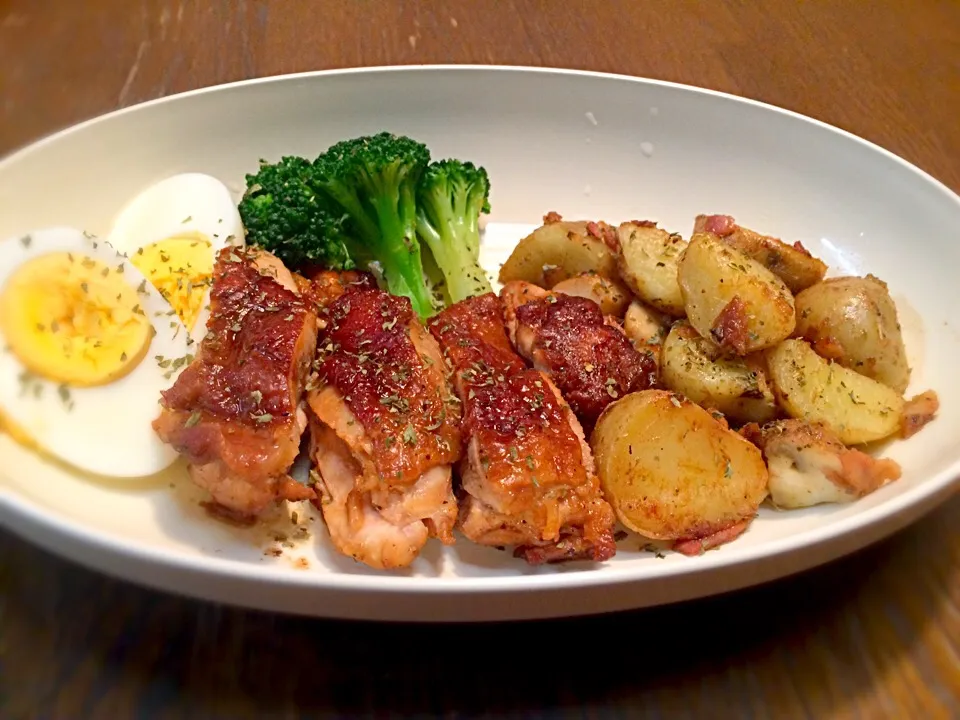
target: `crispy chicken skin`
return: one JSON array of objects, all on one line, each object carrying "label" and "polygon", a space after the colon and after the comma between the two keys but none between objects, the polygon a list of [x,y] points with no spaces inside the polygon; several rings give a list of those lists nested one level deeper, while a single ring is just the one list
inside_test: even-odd
[{"label": "crispy chicken skin", "polygon": [[515,546],[515,554],[532,564],[578,559],[605,560],[614,555],[614,512],[602,496],[591,453],[577,419],[547,375],[526,365],[513,349],[503,327],[503,305],[492,292],[452,305],[428,323],[454,373],[454,386],[463,404],[462,433],[466,451],[460,465],[463,494],[458,526],[469,539],[485,546]]},{"label": "crispy chicken skin", "polygon": [[452,396],[438,345],[416,317],[408,299],[365,287],[365,283],[334,283],[326,276],[318,293],[329,299],[320,314],[322,326],[314,374],[309,384],[308,401],[311,412],[311,453],[317,472],[318,502],[335,547],[342,553],[376,569],[402,568],[413,562],[430,536],[451,545],[458,508],[452,487],[452,464],[460,457],[459,402]]},{"label": "crispy chicken skin", "polygon": [[877,459],[858,450],[846,447],[825,427],[791,419],[771,422],[761,428],[755,422],[741,428],[741,434],[760,448],[768,464],[770,497],[775,506],[783,508],[802,508],[824,503],[839,503],[850,502],[871,493],[891,481],[899,479],[901,472],[899,465],[891,459]]},{"label": "crispy chicken skin", "polygon": [[301,500],[315,496],[312,490],[290,478],[288,472],[297,455],[307,419],[300,405],[316,342],[316,314],[298,292],[304,280],[293,276],[274,256],[261,251],[226,247],[218,254],[215,265],[208,330],[195,357],[170,389],[162,393],[162,410],[153,427],[160,437],[188,459],[192,480],[211,494],[210,511],[243,519],[255,516],[272,502],[280,499]]},{"label": "crispy chicken skin", "polygon": [[375,280],[369,273],[357,271],[341,271],[321,270],[308,274],[309,281],[306,294],[316,305],[320,328],[325,327],[323,308],[349,290],[364,289],[370,290],[377,288]]},{"label": "crispy chicken skin", "polygon": [[657,362],[651,355],[637,350],[614,319],[605,318],[597,304],[589,299],[546,291],[534,285],[521,281],[511,281],[502,288],[501,296],[505,309],[505,323],[517,351],[539,370],[548,373],[587,430],[591,429],[605,407],[618,398],[628,393],[655,387],[657,382]]}]

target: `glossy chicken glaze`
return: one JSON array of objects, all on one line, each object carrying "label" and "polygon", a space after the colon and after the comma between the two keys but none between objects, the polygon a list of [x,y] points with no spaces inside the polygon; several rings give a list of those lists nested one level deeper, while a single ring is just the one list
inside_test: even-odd
[{"label": "glossy chicken glaze", "polygon": [[618,398],[629,393],[655,387],[657,383],[657,363],[651,355],[637,350],[619,327],[605,318],[597,304],[591,300],[560,293],[549,293],[528,283],[513,282],[506,285],[502,292],[506,308],[506,322],[519,352],[541,370],[548,372],[568,403],[586,427],[591,428],[606,406]]},{"label": "glossy chicken glaze", "polygon": [[372,444],[371,454],[379,474],[391,483],[410,484],[433,465],[453,463],[460,456],[459,406],[448,393],[443,366],[417,350],[417,335],[424,330],[414,319],[410,300],[377,290],[351,289],[329,304],[320,315],[327,325],[321,336],[316,364],[319,386],[330,384],[338,390]]},{"label": "glossy chicken glaze", "polygon": [[308,385],[311,473],[318,495],[316,504],[322,513],[333,545],[339,552],[375,569],[405,568],[415,560],[430,537],[451,545],[458,509],[452,486],[452,464],[460,456],[459,404],[451,394],[439,347],[412,312],[410,301],[378,290],[370,276],[353,272],[321,272],[312,277],[311,294],[320,315],[321,334],[319,349]]},{"label": "glossy chicken glaze", "polygon": [[460,470],[465,497],[461,503],[460,528],[469,539],[485,545],[514,545],[516,554],[533,563],[584,558],[603,560],[614,555],[612,508],[602,499],[590,452],[577,421],[553,384],[542,372],[527,368],[511,346],[503,325],[501,301],[494,295],[488,294],[460,302],[437,315],[428,326],[439,341],[454,374],[454,385],[464,405],[463,436],[467,449]]},{"label": "glossy chicken glaze", "polygon": [[286,474],[296,458],[305,421],[299,406],[309,365],[315,352],[316,318],[311,306],[296,291],[299,286],[291,274],[271,256],[257,251],[226,247],[218,254],[215,265],[208,332],[193,359],[168,391],[162,394],[163,411],[153,425],[158,434],[188,459],[194,481],[212,493],[213,509],[238,516],[254,516],[276,498],[302,499],[312,496],[312,490],[292,481]]}]

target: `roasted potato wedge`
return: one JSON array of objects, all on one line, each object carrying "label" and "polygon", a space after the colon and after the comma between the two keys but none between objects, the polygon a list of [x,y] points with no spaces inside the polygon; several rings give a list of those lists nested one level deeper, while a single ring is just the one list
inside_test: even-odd
[{"label": "roasted potato wedge", "polygon": [[738,225],[728,216],[716,216],[700,215],[695,219],[694,232],[714,232],[726,244],[750,257],[764,266],[783,280],[792,293],[797,293],[821,281],[824,277],[828,269],[825,263],[814,257],[800,244],[790,245],[776,238],[764,235]]},{"label": "roasted potato wedge", "polygon": [[677,279],[677,262],[687,243],[677,234],[672,234],[651,224],[628,222],[617,227],[619,250],[617,258],[620,274],[628,286],[642,301],[667,314],[677,317],[684,315],[684,305]]},{"label": "roasted potato wedge", "polygon": [[778,409],[774,395],[767,379],[761,359],[754,356],[747,358],[723,355],[715,343],[703,337],[686,321],[679,321],[673,325],[663,345],[661,353],[661,378],[666,388],[683,395],[699,405],[715,409],[732,419],[742,422],[766,423],[777,415]]},{"label": "roasted potato wedge", "polygon": [[796,296],[797,325],[795,335],[809,341],[818,353],[888,386],[902,394],[909,384],[910,372],[896,308],[885,283],[872,275],[864,277],[849,277],[831,278],[808,288]]},{"label": "roasted potato wedge", "polygon": [[796,321],[793,296],[783,281],[758,262],[722,243],[716,235],[709,233],[694,234],[680,259],[678,277],[687,316],[691,324],[702,336],[713,339],[721,348],[742,356],[776,345],[794,331]]},{"label": "roasted potato wedge", "polygon": [[[618,278],[617,264],[614,250],[602,238],[603,232],[609,227],[583,221],[559,221],[548,222],[520,241],[499,271],[499,281],[502,285],[514,280],[522,280],[546,288],[551,287],[563,279],[587,272],[591,272],[609,278]],[[546,271],[549,283],[545,278]]]},{"label": "roasted potato wedge", "polygon": [[846,445],[866,443],[886,438],[898,432],[904,409],[904,398],[888,386],[819,356],[805,340],[789,339],[767,352],[768,369],[778,402],[791,417],[809,422],[822,424]]},{"label": "roasted potato wedge", "polygon": [[639,300],[634,299],[629,305],[624,316],[624,330],[628,337],[636,344],[641,344],[651,346],[659,346],[663,343],[670,326],[671,318],[647,306]]},{"label": "roasted potato wedge", "polygon": [[605,496],[625,526],[649,538],[663,540],[704,538],[752,517],[767,494],[768,474],[760,450],[701,407],[675,394],[660,390],[647,390],[627,395],[608,406],[599,419],[591,439]]},{"label": "roasted potato wedge", "polygon": [[629,290],[622,282],[617,279],[608,278],[593,272],[579,274],[561,281],[550,288],[555,292],[586,298],[592,300],[598,304],[604,314],[621,318],[631,301],[631,294]]}]

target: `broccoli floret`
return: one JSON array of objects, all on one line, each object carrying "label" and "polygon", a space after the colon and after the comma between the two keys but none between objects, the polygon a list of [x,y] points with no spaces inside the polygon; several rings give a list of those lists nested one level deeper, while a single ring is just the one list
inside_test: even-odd
[{"label": "broccoli floret", "polygon": [[419,187],[417,225],[419,237],[429,248],[434,260],[445,277],[445,295],[451,304],[468,297],[492,291],[490,281],[479,263],[479,216],[490,211],[488,200],[490,185],[486,170],[471,163],[450,159],[432,163],[424,173]]},{"label": "broccoli floret", "polygon": [[347,270],[356,267],[357,253],[345,216],[310,184],[313,174],[312,163],[302,158],[288,156],[273,164],[261,160],[259,172],[246,175],[247,190],[238,207],[248,244],[259,246],[275,255],[289,267],[294,268],[308,264],[316,264],[334,270]]},{"label": "broccoli floret", "polygon": [[381,277],[389,293],[409,297],[415,312],[425,319],[437,309],[427,284],[416,234],[416,190],[421,177],[430,160],[429,151],[425,145],[409,138],[384,132],[372,136],[364,136],[340,142],[332,146],[314,161],[313,184],[324,192],[348,217],[366,251],[376,262],[372,270]]}]

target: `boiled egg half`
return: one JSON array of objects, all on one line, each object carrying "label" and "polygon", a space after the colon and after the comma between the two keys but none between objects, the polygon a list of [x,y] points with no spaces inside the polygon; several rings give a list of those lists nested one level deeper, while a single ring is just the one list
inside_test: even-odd
[{"label": "boiled egg half", "polygon": [[169,303],[185,326],[192,340],[199,341],[205,333],[209,314],[210,293],[215,255],[226,245],[243,245],[244,234],[241,219],[231,193],[223,183],[211,176],[198,173],[185,173],[167,178],[143,190],[124,207],[116,219],[107,240],[119,252],[125,254]]},{"label": "boiled egg half", "polygon": [[150,476],[168,467],[177,458],[176,452],[158,439],[151,425],[160,412],[159,397],[189,362],[187,330],[169,304],[134,264],[105,242],[74,228],[52,227],[0,242],[0,428],[21,444],[38,449],[73,466],[97,475],[121,478]]}]

